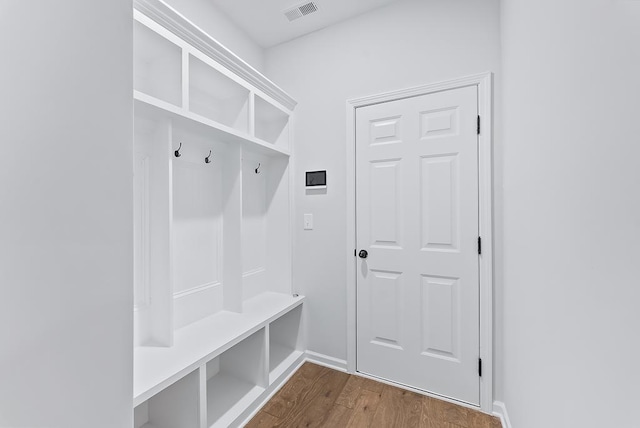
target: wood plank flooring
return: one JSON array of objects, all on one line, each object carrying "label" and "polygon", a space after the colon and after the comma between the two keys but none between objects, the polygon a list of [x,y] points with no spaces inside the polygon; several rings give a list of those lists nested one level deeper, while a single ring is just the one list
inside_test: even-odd
[{"label": "wood plank flooring", "polygon": [[246,426],[247,428],[300,427],[322,427],[387,428],[415,427],[426,428],[501,428],[499,419],[480,412],[357,376],[351,375],[310,363],[305,363]]}]

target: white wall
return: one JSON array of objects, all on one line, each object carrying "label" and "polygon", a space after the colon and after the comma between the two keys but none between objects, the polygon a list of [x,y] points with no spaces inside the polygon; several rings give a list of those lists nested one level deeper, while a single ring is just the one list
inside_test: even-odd
[{"label": "white wall", "polygon": [[[345,107],[346,99],[460,77],[486,71],[499,71],[499,4],[497,0],[478,1],[474,0],[408,0],[399,2],[270,49],[266,50],[266,74],[297,99],[295,134],[295,180],[296,204],[294,246],[294,283],[301,293],[308,295],[308,349],[339,359],[346,359],[346,260],[353,260],[353,252],[346,249],[346,120]],[[326,195],[304,195],[304,170],[326,169],[328,173],[328,190]],[[314,213],[314,231],[302,231],[303,213]]]},{"label": "white wall", "polygon": [[38,1],[34,2],[0,1],[0,126],[3,152],[0,159],[0,427],[47,427],[51,428],[122,427],[132,426],[132,154],[132,58],[131,0],[96,2],[70,0],[63,2]]},{"label": "white wall", "polygon": [[563,427],[638,427],[637,406],[640,401],[640,333],[640,126],[640,2],[605,0],[507,0],[502,3],[505,107],[504,162],[504,252],[505,256],[504,333],[504,399],[514,428]]},{"label": "white wall", "polygon": [[264,50],[256,43],[225,14],[213,3],[213,0],[166,0],[166,2],[207,33],[250,65],[260,72],[264,71]]}]

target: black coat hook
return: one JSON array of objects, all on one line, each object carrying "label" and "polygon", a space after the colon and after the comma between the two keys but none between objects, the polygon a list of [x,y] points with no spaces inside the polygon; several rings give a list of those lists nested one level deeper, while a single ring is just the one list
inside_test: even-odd
[{"label": "black coat hook", "polygon": [[182,144],[180,141],[179,147],[178,149],[174,151],[175,158],[176,157],[180,157],[181,155],[180,150],[182,146]]},{"label": "black coat hook", "polygon": [[211,164],[211,155],[212,153],[210,149],[209,154],[206,158],[205,156],[205,163],[209,164],[210,162]]},{"label": "black coat hook", "polygon": [[261,164],[259,162],[257,168],[255,168],[255,172],[256,174],[260,174],[260,168]]}]

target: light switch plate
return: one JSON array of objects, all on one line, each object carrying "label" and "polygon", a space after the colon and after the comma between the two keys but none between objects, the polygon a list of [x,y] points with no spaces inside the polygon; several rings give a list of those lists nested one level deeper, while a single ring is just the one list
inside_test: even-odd
[{"label": "light switch plate", "polygon": [[304,214],[304,230],[312,230],[313,228],[313,214]]}]

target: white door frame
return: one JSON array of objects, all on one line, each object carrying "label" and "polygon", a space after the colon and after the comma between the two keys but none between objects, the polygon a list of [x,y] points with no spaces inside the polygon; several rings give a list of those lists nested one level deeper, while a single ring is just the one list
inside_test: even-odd
[{"label": "white door frame", "polygon": [[406,89],[348,100],[346,104],[347,132],[346,140],[347,180],[347,337],[347,371],[354,374],[356,370],[356,304],[357,258],[353,256],[356,248],[356,210],[355,149],[356,139],[355,130],[356,108],[453,89],[471,86],[478,86],[478,113],[481,118],[481,131],[479,135],[478,159],[479,163],[479,232],[482,239],[482,253],[479,257],[480,299],[480,357],[482,361],[482,376],[480,380],[480,409],[491,414],[493,407],[493,285],[493,170],[492,159],[493,133],[493,75],[490,71],[457,79]]}]

